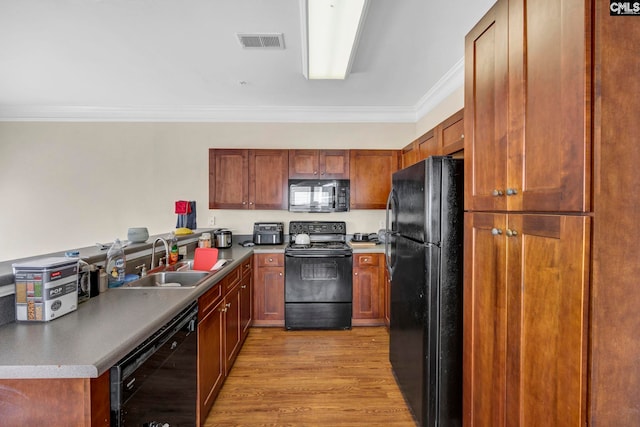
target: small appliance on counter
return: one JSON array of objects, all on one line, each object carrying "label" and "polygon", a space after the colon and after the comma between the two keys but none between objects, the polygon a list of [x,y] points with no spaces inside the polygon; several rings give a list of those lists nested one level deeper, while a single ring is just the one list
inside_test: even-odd
[{"label": "small appliance on counter", "polygon": [[215,248],[222,248],[220,249],[229,248],[232,246],[232,231],[225,229],[218,229],[214,231],[214,236]]},{"label": "small appliance on counter", "polygon": [[283,236],[284,224],[281,222],[277,222],[273,223],[254,223],[253,236],[253,243],[257,245],[276,245],[283,244]]},{"label": "small appliance on counter", "polygon": [[16,321],[49,321],[76,310],[78,305],[78,259],[66,257],[49,257],[12,265],[14,274],[16,306]]}]

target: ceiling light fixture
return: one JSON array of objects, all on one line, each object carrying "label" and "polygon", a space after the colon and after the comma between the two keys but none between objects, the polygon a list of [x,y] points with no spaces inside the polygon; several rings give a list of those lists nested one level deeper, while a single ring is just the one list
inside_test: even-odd
[{"label": "ceiling light fixture", "polygon": [[368,6],[369,0],[300,0],[303,44],[303,73],[307,79],[345,79],[350,71]]}]

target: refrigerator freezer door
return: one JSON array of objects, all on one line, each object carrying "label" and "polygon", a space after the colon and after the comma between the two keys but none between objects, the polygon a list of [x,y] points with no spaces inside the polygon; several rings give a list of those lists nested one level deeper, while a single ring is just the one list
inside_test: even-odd
[{"label": "refrigerator freezer door", "polygon": [[440,222],[440,205],[442,157],[431,157],[394,173],[392,179],[392,186],[397,202],[396,211],[394,217],[396,221],[395,228],[396,232],[417,242],[438,242],[440,238],[439,226]]},{"label": "refrigerator freezer door", "polygon": [[394,275],[391,282],[390,345],[390,360],[395,377],[406,400],[419,425],[436,425],[427,421],[436,417],[437,383],[436,373],[437,353],[437,328],[438,308],[439,248],[432,245],[425,245],[397,235],[393,242],[396,264]]}]

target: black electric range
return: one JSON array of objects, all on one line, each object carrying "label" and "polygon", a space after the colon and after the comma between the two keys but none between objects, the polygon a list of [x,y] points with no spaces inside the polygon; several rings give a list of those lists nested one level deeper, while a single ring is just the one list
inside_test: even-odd
[{"label": "black electric range", "polygon": [[[350,329],[352,312],[352,249],[346,242],[346,224],[342,222],[296,221],[289,224],[290,243],[285,249],[285,329]],[[296,237],[304,234],[308,235],[309,244],[296,244]]]}]

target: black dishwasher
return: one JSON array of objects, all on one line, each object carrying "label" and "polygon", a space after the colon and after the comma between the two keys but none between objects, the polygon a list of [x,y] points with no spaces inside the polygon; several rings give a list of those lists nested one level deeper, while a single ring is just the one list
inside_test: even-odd
[{"label": "black dishwasher", "polygon": [[197,303],[194,302],[115,365],[111,369],[111,425],[115,427],[133,426],[152,427],[165,427],[187,426],[192,427],[196,425],[197,389]]}]

